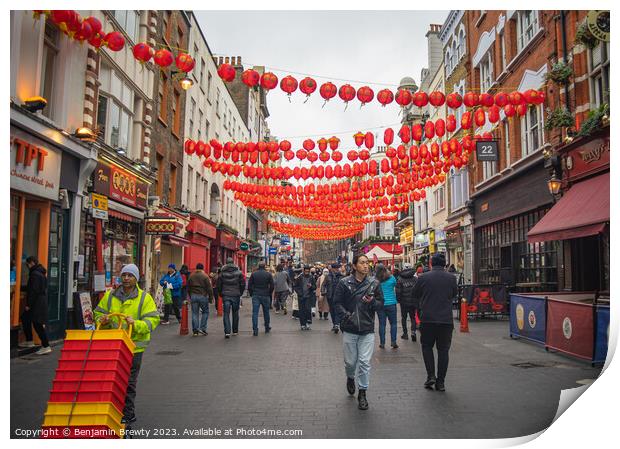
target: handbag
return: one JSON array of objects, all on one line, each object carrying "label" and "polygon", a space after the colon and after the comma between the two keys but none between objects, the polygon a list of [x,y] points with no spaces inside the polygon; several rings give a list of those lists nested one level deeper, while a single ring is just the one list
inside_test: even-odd
[{"label": "handbag", "polygon": [[292,310],[299,310],[298,299],[296,292],[293,292],[291,296],[292,298]]},{"label": "handbag", "polygon": [[163,297],[164,299],[164,304],[171,304],[173,303],[172,298],[172,293],[170,289],[166,288],[164,291]]}]

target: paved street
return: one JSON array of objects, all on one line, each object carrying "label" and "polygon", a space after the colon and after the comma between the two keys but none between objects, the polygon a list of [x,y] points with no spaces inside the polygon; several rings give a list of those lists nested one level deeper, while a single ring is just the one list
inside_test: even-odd
[{"label": "paved street", "polygon": [[[370,408],[367,412],[358,411],[356,400],[346,394],[340,337],[330,332],[331,322],[315,320],[311,332],[299,332],[298,322],[289,316],[272,315],[272,333],[252,337],[249,299],[244,299],[240,336],[224,340],[221,319],[211,313],[207,337],[179,336],[177,325],[159,326],[145,357],[138,385],[137,412],[139,419],[134,428],[149,430],[151,439],[155,429],[171,429],[169,435],[183,436],[184,429],[219,429],[224,437],[224,430],[232,428],[234,437],[238,429],[302,430],[304,438],[493,438],[520,436],[540,431],[549,424],[555,415],[561,389],[580,386],[577,381],[595,378],[600,372],[587,364],[546,352],[538,346],[508,339],[508,321],[470,322],[470,334],[455,332],[445,393],[424,390],[425,373],[419,343],[399,340],[401,348],[380,350],[377,337],[368,396]],[[11,361],[11,435],[15,438],[15,428],[32,429],[40,427],[60,349],[57,345],[52,355],[39,358],[32,356]],[[513,365],[528,362],[542,366],[525,369]]]}]

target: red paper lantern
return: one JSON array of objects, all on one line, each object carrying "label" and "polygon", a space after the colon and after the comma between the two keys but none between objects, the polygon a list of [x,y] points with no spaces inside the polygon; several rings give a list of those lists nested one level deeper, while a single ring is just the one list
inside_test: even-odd
[{"label": "red paper lantern", "polygon": [[420,142],[422,139],[424,132],[422,125],[419,123],[412,125],[412,137],[414,141]]},{"label": "red paper lantern", "polygon": [[261,77],[260,84],[262,88],[268,91],[274,89],[278,84],[278,79],[276,75],[270,72],[265,72]]},{"label": "red paper lantern", "polygon": [[[82,21],[82,20],[79,14],[75,11],[71,11],[71,14],[68,21],[66,22],[66,26],[68,30],[72,33],[76,33],[81,29]],[[124,38],[123,40],[123,46],[124,44]]]},{"label": "red paper lantern", "polygon": [[[168,50],[163,48],[156,51],[153,56],[153,59],[156,64],[161,67],[168,67],[173,63],[174,59],[172,53]],[[220,72],[218,69],[218,73]]]},{"label": "red paper lantern", "polygon": [[429,101],[431,105],[435,107],[438,107],[442,106],[445,102],[445,95],[441,92],[437,91],[433,91],[429,96]]},{"label": "red paper lantern", "polygon": [[[300,91],[306,95],[308,97],[317,89],[317,85],[316,81],[312,78],[311,77],[307,77],[303,79],[300,81],[299,86]],[[307,100],[309,98],[306,98],[306,102]]]},{"label": "red paper lantern", "polygon": [[432,139],[435,135],[435,129],[434,122],[429,120],[430,121],[427,121],[424,127],[425,137],[428,139]]},{"label": "red paper lantern", "polygon": [[187,139],[185,143],[184,147],[186,154],[190,155],[193,154],[196,150],[196,142],[190,139]]},{"label": "red paper lantern", "polygon": [[539,92],[533,89],[527,89],[523,94],[526,103],[529,104],[538,104],[538,94]]},{"label": "red paper lantern", "polygon": [[72,15],[73,11],[69,10],[51,10],[50,14],[50,18],[54,23],[58,25],[62,23],[65,23],[70,20],[70,19]]},{"label": "red paper lantern", "polygon": [[389,104],[394,101],[394,96],[391,90],[387,89],[382,89],[384,90],[379,91],[377,95],[377,99],[382,105],[384,107],[388,104]]},{"label": "red paper lantern", "polygon": [[444,136],[446,130],[445,125],[445,121],[441,118],[436,121],[434,125],[435,131],[436,136],[440,138]]},{"label": "red paper lantern", "polygon": [[405,124],[404,126],[403,124],[398,134],[402,142],[406,144],[410,142],[411,138],[411,132],[409,126]]},{"label": "red paper lantern", "polygon": [[461,119],[461,128],[466,129],[470,129],[472,126],[472,122],[471,113],[470,111],[466,111],[463,115]]},{"label": "red paper lantern", "polygon": [[495,105],[496,105],[501,108],[508,104],[508,98],[507,94],[503,92],[498,92],[500,93],[495,94],[494,99]]},{"label": "red paper lantern", "polygon": [[451,133],[455,131],[456,129],[456,120],[455,116],[451,114],[451,115],[448,116],[446,120],[446,130]]},{"label": "red paper lantern", "polygon": [[125,40],[122,34],[117,31],[107,33],[104,39],[109,49],[116,52],[122,50],[125,44]]},{"label": "red paper lantern", "polygon": [[332,160],[336,162],[340,162],[343,158],[343,154],[342,153],[338,151],[334,151],[332,154]]},{"label": "red paper lantern", "polygon": [[392,147],[388,147],[386,150],[386,156],[390,158],[392,158],[396,156],[397,155],[397,151]]},{"label": "red paper lantern", "polygon": [[279,151],[278,150],[279,146],[278,142],[274,141],[271,141],[267,143],[267,151],[271,152],[271,153]]},{"label": "red paper lantern", "polygon": [[256,86],[260,83],[260,74],[255,70],[251,69],[247,69],[242,73],[241,78],[242,82],[247,86],[251,88],[255,87]]},{"label": "red paper lantern", "polygon": [[142,42],[135,45],[132,50],[134,57],[138,60],[144,63],[148,62],[154,55],[154,51],[146,42]]},{"label": "red paper lantern", "polygon": [[178,54],[175,60],[176,65],[179,70],[183,72],[188,73],[194,69],[195,65],[195,61],[193,57],[188,54],[183,52]]},{"label": "red paper lantern", "polygon": [[431,144],[431,156],[434,158],[438,158],[440,153],[440,149],[438,144],[435,142]]},{"label": "red paper lantern", "polygon": [[357,97],[360,102],[361,102],[361,106],[365,105],[367,103],[371,102],[374,98],[374,92],[371,88],[367,86],[364,86],[357,90]]},{"label": "red paper lantern", "polygon": [[490,107],[493,106],[494,102],[494,98],[491,94],[487,93],[481,93],[479,97],[479,104],[486,107]]},{"label": "red paper lantern", "polygon": [[352,150],[348,152],[347,155],[348,160],[352,162],[356,160],[358,156],[357,152],[353,150]]},{"label": "red paper lantern", "polygon": [[290,75],[289,75],[285,77],[280,81],[280,87],[290,98],[291,94],[298,88],[298,83],[296,79]]},{"label": "red paper lantern", "polygon": [[84,20],[81,24],[80,29],[76,32],[75,36],[74,36],[76,40],[81,41],[89,40],[95,33],[92,28],[92,27],[89,22],[85,21]]},{"label": "red paper lantern", "polygon": [[302,145],[303,147],[306,151],[310,151],[314,149],[315,147],[315,143],[314,141],[310,139],[305,139]]},{"label": "red paper lantern", "polygon": [[486,122],[486,116],[484,111],[481,107],[475,111],[474,116],[474,121],[477,127],[483,127]]},{"label": "red paper lantern", "polygon": [[358,148],[363,144],[365,135],[362,132],[358,131],[357,133],[353,135],[355,143]]},{"label": "red paper lantern", "polygon": [[477,106],[479,103],[479,96],[475,93],[470,91],[465,94],[465,95],[463,99],[463,103],[464,103],[466,107],[471,108]]},{"label": "red paper lantern", "polygon": [[517,105],[516,110],[517,114],[521,117],[525,116],[527,112],[528,106],[524,103]]},{"label": "red paper lantern", "polygon": [[515,107],[511,104],[506,104],[504,107],[504,112],[507,117],[512,117],[515,115],[516,111]]},{"label": "red paper lantern", "polygon": [[280,151],[285,152],[291,149],[291,144],[288,140],[284,140],[279,143],[279,147]]},{"label": "red paper lantern", "polygon": [[327,139],[323,138],[322,138],[317,141],[317,142],[319,149],[322,152],[326,151],[328,142]]},{"label": "red paper lantern", "polygon": [[358,153],[358,158],[359,156],[360,160],[365,161],[369,159],[370,158],[370,154],[369,150],[362,150]]},{"label": "red paper lantern", "polygon": [[[203,156],[205,151],[205,147],[206,143],[201,140],[199,140],[196,144],[195,148],[195,152],[198,157]],[[204,156],[207,157],[209,156]]]},{"label": "red paper lantern", "polygon": [[285,159],[289,161],[293,159],[295,157],[295,153],[291,150],[287,150],[284,154]]},{"label": "red paper lantern", "polygon": [[524,104],[526,100],[525,99],[522,93],[518,92],[519,91],[515,91],[511,93],[510,93],[508,97],[509,100],[512,105],[517,106],[521,104]]},{"label": "red paper lantern", "polygon": [[460,94],[454,92],[449,94],[448,94],[446,98],[446,103],[448,107],[452,109],[456,109],[460,108],[463,103],[463,100]]},{"label": "red paper lantern", "polygon": [[386,146],[392,145],[394,137],[394,133],[393,129],[389,128],[387,128],[384,132],[384,142]]},{"label": "red paper lantern", "polygon": [[325,152],[320,152],[319,157],[319,159],[323,162],[325,162],[329,161],[330,157],[329,153]]},{"label": "red paper lantern", "polygon": [[296,157],[301,160],[305,159],[308,153],[307,152],[305,149],[298,149],[296,153]]},{"label": "red paper lantern", "polygon": [[91,16],[84,19],[84,21],[89,23],[92,29],[93,33],[93,34],[97,34],[101,32],[102,29],[102,25],[100,21],[95,17]]},{"label": "red paper lantern", "polygon": [[337,88],[334,84],[330,82],[325,82],[327,83],[322,84],[319,91],[322,98],[327,102],[337,94]]},{"label": "red paper lantern", "polygon": [[310,151],[309,151],[306,156],[309,161],[312,162],[316,162],[318,159],[318,155],[316,152]]},{"label": "red paper lantern", "polygon": [[87,42],[98,50],[103,44],[103,37],[99,34],[94,34]]},{"label": "red paper lantern", "polygon": [[373,148],[374,144],[374,134],[370,132],[367,132],[364,139],[364,143],[367,149],[369,150]]},{"label": "red paper lantern", "polygon": [[412,96],[410,91],[406,89],[399,89],[396,94],[395,99],[395,100],[401,107],[405,107],[409,105],[412,101]]},{"label": "red paper lantern", "polygon": [[338,149],[340,139],[334,136],[332,136],[328,141],[329,145],[331,150],[335,150]]},{"label": "red paper lantern", "polygon": [[354,98],[355,98],[356,92],[355,88],[348,84],[344,84],[346,85],[341,86],[339,90],[339,96],[346,104]]},{"label": "red paper lantern", "polygon": [[498,106],[497,105],[493,105],[489,108],[488,112],[488,116],[489,122],[493,123],[497,123],[500,119],[500,110]]},{"label": "red paper lantern", "polygon": [[413,104],[420,108],[424,107],[428,104],[429,100],[428,96],[425,92],[419,91],[413,95]]}]

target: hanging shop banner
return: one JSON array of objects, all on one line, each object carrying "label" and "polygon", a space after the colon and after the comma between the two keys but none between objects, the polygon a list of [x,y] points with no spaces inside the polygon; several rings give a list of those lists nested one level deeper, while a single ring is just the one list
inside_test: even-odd
[{"label": "hanging shop banner", "polygon": [[478,161],[498,161],[499,157],[497,141],[476,141],[476,156]]},{"label": "hanging shop banner", "polygon": [[546,342],[546,319],[545,298],[541,297],[525,295],[510,294],[510,336],[522,338],[543,344]]},{"label": "hanging shop banner", "polygon": [[114,200],[130,206],[142,209],[146,209],[148,190],[148,185],[140,180],[135,176],[124,170],[114,165],[99,161],[98,165],[94,173],[94,188],[95,192],[105,195]]},{"label": "hanging shop banner", "polygon": [[40,140],[18,129],[11,129],[10,146],[10,184],[11,188],[52,200],[58,200],[62,156],[60,151],[54,149]]},{"label": "hanging shop banner", "polygon": [[176,231],[177,220],[174,218],[161,218],[147,217],[145,220],[145,233],[148,235],[175,235]]}]

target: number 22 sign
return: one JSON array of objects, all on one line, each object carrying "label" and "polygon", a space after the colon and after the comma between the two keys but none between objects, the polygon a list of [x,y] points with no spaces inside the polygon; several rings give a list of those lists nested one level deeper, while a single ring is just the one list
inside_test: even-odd
[{"label": "number 22 sign", "polygon": [[477,141],[476,144],[476,155],[478,161],[498,161],[498,146],[497,141]]}]

